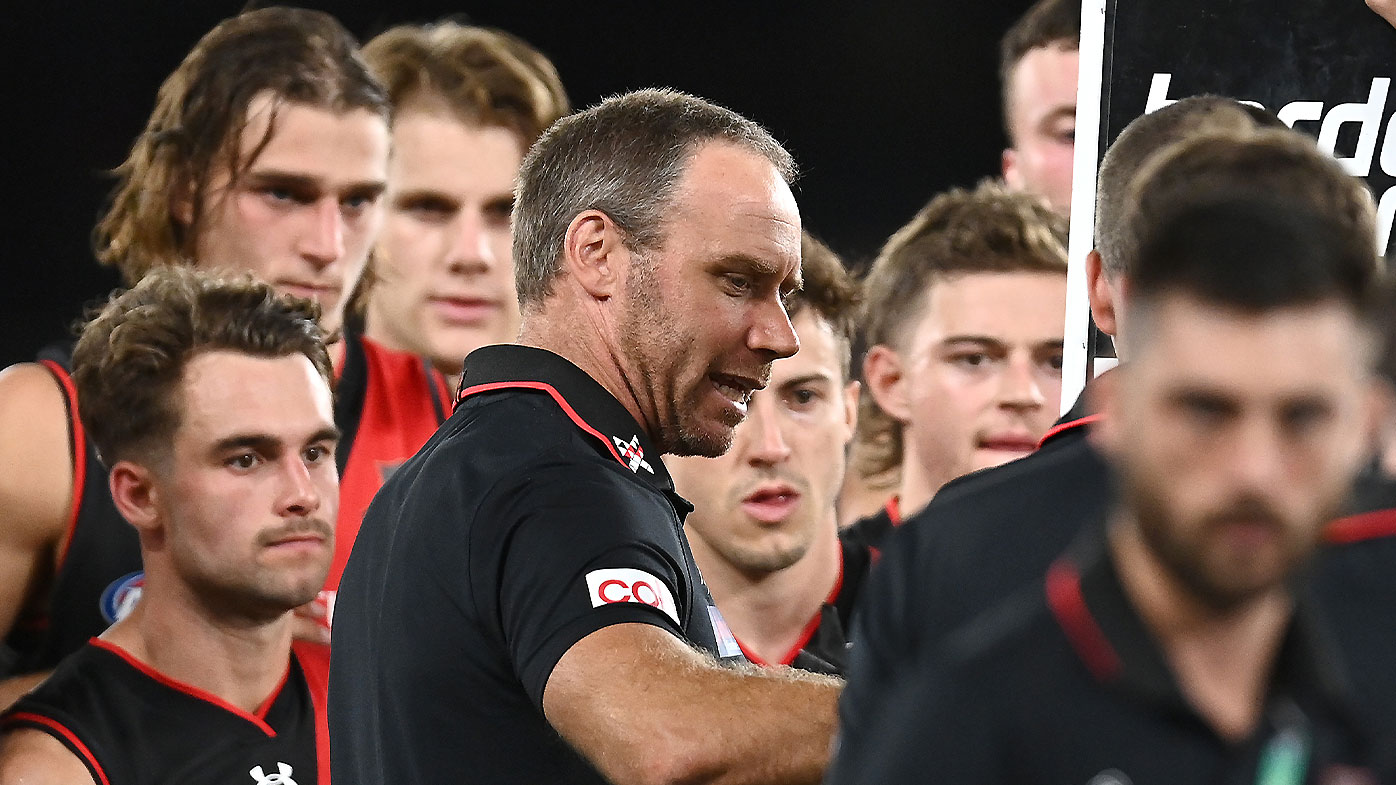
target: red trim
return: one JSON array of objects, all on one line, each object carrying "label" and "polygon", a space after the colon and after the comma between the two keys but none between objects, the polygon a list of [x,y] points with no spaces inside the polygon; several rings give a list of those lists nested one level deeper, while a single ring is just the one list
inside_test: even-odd
[{"label": "red trim", "polygon": [[[818,630],[822,617],[822,605],[833,604],[840,594],[844,577],[844,562],[843,551],[841,546],[838,551],[838,571],[835,584],[819,609],[803,630],[800,637],[792,648],[779,660],[777,664],[789,666],[810,641]],[[734,634],[733,636],[745,656],[754,664],[765,667],[771,665],[749,649]]]},{"label": "red trim", "polygon": [[75,531],[79,515],[86,479],[86,434],[79,415],[77,392],[71,377],[61,365],[50,360],[41,360],[41,364],[45,366],[60,384],[67,398],[73,466],[72,496],[66,529],[59,551],[56,570],[61,570],[67,556]]},{"label": "red trim", "polygon": [[1046,577],[1046,593],[1048,605],[1073,647],[1094,676],[1101,681],[1113,680],[1123,668],[1119,657],[1090,613],[1081,590],[1080,576],[1074,565],[1065,560],[1058,560],[1049,570]]},{"label": "red trim", "polygon": [[899,496],[893,495],[887,502],[884,509],[893,527],[901,526],[902,522],[900,507]]},{"label": "red trim", "polygon": [[88,747],[78,738],[76,734],[60,722],[46,716],[28,712],[20,712],[9,715],[6,719],[7,726],[18,722],[27,722],[43,726],[62,737],[78,752],[91,772],[95,774],[102,785],[110,785],[110,781],[102,766],[98,763],[95,756]]},{"label": "red trim", "polygon": [[460,391],[457,399],[457,403],[474,394],[506,389],[529,389],[547,392],[558,404],[576,425],[602,442],[617,461],[629,469],[629,464],[623,460],[610,440],[583,420],[579,415],[553,386],[540,382],[518,381],[510,381],[477,385]]},{"label": "red trim", "polygon": [[1089,425],[1102,420],[1102,415],[1098,414],[1092,414],[1053,427],[1040,439],[1037,446],[1039,449],[1051,439],[1064,432]]},{"label": "red trim", "polygon": [[1323,541],[1328,544],[1349,544],[1379,538],[1396,536],[1396,509],[1385,509],[1353,515],[1335,520],[1328,524],[1323,533]]},{"label": "red trim", "polygon": [[[115,644],[99,638],[92,638],[89,643],[119,656],[129,664],[150,678],[166,686],[208,703],[235,715],[253,724],[269,737],[276,738],[277,732],[266,723],[259,708],[258,714],[249,713],[233,705],[216,695],[173,678],[157,670],[136,658],[128,652]],[[261,706],[269,707],[286,681],[284,674],[278,687]]]}]

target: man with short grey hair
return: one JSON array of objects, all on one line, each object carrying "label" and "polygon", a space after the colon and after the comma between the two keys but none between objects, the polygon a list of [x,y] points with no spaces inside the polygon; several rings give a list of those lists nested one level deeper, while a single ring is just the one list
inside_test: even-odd
[{"label": "man with short grey hair", "polygon": [[800,217],[789,184],[794,168],[788,155],[761,126],[700,99],[671,91],[647,90],[614,98],[558,122],[532,149],[521,170],[513,245],[522,315],[520,344],[482,347],[467,358],[456,412],[421,451],[389,480],[370,507],[340,588],[331,679],[333,778],[344,783],[475,781],[498,783],[818,782],[827,761],[839,681],[787,669],[750,669],[703,583],[681,528],[691,506],[676,494],[660,454],[722,454],[754,393],[766,384],[773,361],[799,349],[782,301],[800,285]]}]

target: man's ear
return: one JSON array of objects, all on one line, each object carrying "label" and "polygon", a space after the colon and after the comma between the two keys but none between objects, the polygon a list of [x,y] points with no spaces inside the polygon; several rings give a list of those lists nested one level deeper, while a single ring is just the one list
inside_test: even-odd
[{"label": "man's ear", "polygon": [[1014,191],[1022,191],[1025,185],[1022,174],[1017,165],[1017,151],[1012,148],[1006,148],[1001,155],[1001,169],[1004,182],[1008,189]]},{"label": "man's ear", "polygon": [[1093,249],[1088,254],[1086,260],[1086,273],[1089,299],[1092,317],[1097,327],[1103,332],[1113,337],[1117,335],[1118,325],[1117,305],[1114,294],[1103,266],[1103,260],[1098,250]]},{"label": "man's ear", "polygon": [[579,285],[594,298],[605,301],[619,293],[629,269],[631,254],[622,241],[621,231],[610,216],[601,211],[592,209],[581,212],[569,224],[563,243],[563,270],[574,277]]},{"label": "man's ear", "polygon": [[188,178],[181,178],[170,191],[170,206],[171,214],[177,223],[186,229],[194,224],[194,183]]},{"label": "man's ear", "polygon": [[864,377],[870,394],[879,407],[890,416],[902,422],[910,421],[910,408],[902,359],[895,350],[885,345],[879,344],[869,348],[864,359]]},{"label": "man's ear", "polygon": [[118,511],[140,534],[144,535],[157,529],[160,525],[159,504],[159,494],[154,472],[146,466],[127,460],[116,462],[109,474],[109,485],[112,498]]}]

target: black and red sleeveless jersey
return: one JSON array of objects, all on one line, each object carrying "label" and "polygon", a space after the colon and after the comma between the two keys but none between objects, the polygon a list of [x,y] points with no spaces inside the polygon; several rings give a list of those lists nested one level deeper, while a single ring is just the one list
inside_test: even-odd
[{"label": "black and red sleeveless jersey", "polygon": [[846,671],[854,615],[861,589],[874,560],[875,550],[859,539],[847,537],[846,528],[840,535],[840,566],[838,579],[819,611],[809,622],[796,643],[783,657],[773,662],[766,661],[737,641],[747,659],[758,665],[785,665],[812,672],[842,676]]},{"label": "black and red sleeveless jersey", "polygon": [[108,641],[94,639],[60,664],[52,676],[8,710],[0,721],[6,732],[19,728],[33,729],[53,736],[85,764],[98,785],[137,785],[147,783],[278,785],[328,785],[328,772],[318,764],[324,713],[324,679],[308,678],[296,653],[290,656],[285,678],[256,712],[248,713],[204,691],[166,676]]},{"label": "black and red sleeveless jersey", "polygon": [[38,360],[63,390],[69,425],[69,447],[73,469],[72,500],[47,602],[39,610],[22,613],[4,642],[8,661],[3,668],[4,675],[16,675],[50,669],[112,623],[124,600],[132,598],[140,583],[141,558],[137,534],[115,509],[107,483],[107,474],[77,415],[77,395],[69,371],[71,346],[55,344],[41,351]]}]

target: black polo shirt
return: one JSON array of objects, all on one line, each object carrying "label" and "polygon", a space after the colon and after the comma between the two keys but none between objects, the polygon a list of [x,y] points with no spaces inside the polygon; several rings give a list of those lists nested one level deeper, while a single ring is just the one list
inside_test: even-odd
[{"label": "black polo shirt", "polygon": [[542,713],[543,690],[556,663],[570,647],[599,628],[622,623],[651,624],[718,656],[738,653],[729,632],[719,647],[711,602],[683,535],[682,519],[692,507],[676,494],[658,451],[620,403],[583,371],[552,352],[521,346],[488,346],[468,356],[456,411],[429,442],[385,483],[366,514],[341,584],[336,609],[331,676],[330,721],[334,779],[338,785],[391,782],[602,783],[604,779],[554,732]]},{"label": "black polo shirt", "polygon": [[1245,740],[1226,740],[1194,709],[1180,689],[1161,650],[1125,594],[1106,549],[1097,543],[1081,558],[1066,556],[1054,563],[1042,584],[1008,601],[952,636],[940,661],[926,667],[915,686],[898,697],[871,728],[860,729],[870,740],[839,752],[828,783],[904,783],[933,781],[969,785],[1000,783],[1019,785],[1176,785],[1187,782],[1214,785],[1296,785],[1303,783],[1378,783],[1372,740],[1353,714],[1351,689],[1322,621],[1307,600],[1300,599],[1279,651],[1259,725]]},{"label": "black polo shirt", "polygon": [[1083,414],[1080,403],[1047,434],[1036,452],[1019,460],[964,476],[944,486],[927,506],[890,531],[881,546],[881,556],[864,589],[854,626],[847,685],[840,700],[840,722],[854,726],[881,715],[891,694],[905,686],[905,670],[956,628],[1042,577],[1048,565],[1074,541],[1085,522],[1104,520],[1111,498],[1111,473],[1103,457],[1087,442],[1086,434],[1093,417]]}]

